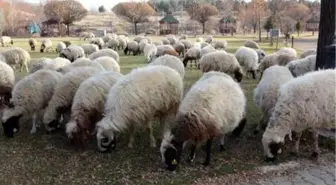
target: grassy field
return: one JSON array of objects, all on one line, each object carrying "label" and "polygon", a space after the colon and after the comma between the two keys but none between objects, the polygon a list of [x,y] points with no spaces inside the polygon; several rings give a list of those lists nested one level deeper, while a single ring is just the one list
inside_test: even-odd
[{"label": "grassy field", "polygon": [[[37,184],[41,185],[46,184],[129,184],[191,184],[196,181],[200,182],[202,179],[231,174],[239,174],[253,171],[257,167],[265,164],[261,144],[261,134],[253,135],[252,130],[259,121],[261,114],[252,101],[252,93],[258,81],[244,78],[242,82],[242,86],[248,99],[248,124],[240,138],[236,139],[228,137],[225,142],[226,151],[220,153],[218,141],[213,145],[213,158],[209,167],[203,167],[200,163],[203,159],[203,152],[199,152],[194,164],[185,163],[186,154],[182,156],[182,163],[176,174],[166,171],[160,167],[160,158],[159,147],[150,149],[148,134],[143,131],[137,133],[135,141],[135,149],[127,149],[127,133],[121,134],[116,150],[108,154],[96,153],[95,140],[85,149],[76,149],[69,144],[64,132],[48,135],[44,133],[43,127],[34,135],[29,134],[31,124],[22,124],[21,132],[11,139],[0,137],[0,184]],[[124,75],[134,68],[145,65],[145,58],[141,56],[125,56],[120,50],[121,62],[121,70]],[[184,80],[185,92],[201,77],[202,73],[194,68],[187,67]],[[229,44],[228,52],[234,52],[245,40],[254,38],[244,37],[246,38],[225,38]],[[327,140],[321,140],[321,153],[334,151],[334,144]],[[42,54],[36,51],[30,53],[33,59],[41,57],[57,57],[56,53],[48,53]],[[27,39],[14,39],[15,45],[29,50]],[[303,140],[301,150],[302,157],[308,157],[310,153],[309,148],[306,144],[308,140]],[[60,40],[69,40],[73,43],[79,44],[84,42],[73,38],[52,38],[55,44]],[[273,52],[274,48],[269,47],[268,43],[260,43],[261,47],[268,53]],[[280,158],[280,162],[293,159],[286,151]],[[156,136],[158,145],[161,143],[161,137],[157,131]],[[20,79],[26,73],[16,74]],[[153,40],[159,40],[161,37],[153,37]],[[291,146],[293,143],[288,142],[287,146]],[[234,184],[233,182],[228,180],[228,184]],[[238,178],[235,182],[242,180]]]}]

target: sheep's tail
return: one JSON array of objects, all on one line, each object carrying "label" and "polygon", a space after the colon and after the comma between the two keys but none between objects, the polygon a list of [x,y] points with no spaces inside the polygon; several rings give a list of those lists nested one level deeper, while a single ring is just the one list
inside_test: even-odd
[{"label": "sheep's tail", "polygon": [[245,126],[247,121],[246,117],[244,117],[240,122],[238,126],[232,131],[232,135],[236,137],[239,137],[243,130]]}]

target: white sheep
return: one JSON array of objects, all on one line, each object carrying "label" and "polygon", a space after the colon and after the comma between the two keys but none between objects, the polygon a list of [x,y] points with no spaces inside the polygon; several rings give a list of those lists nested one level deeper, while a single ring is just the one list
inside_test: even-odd
[{"label": "white sheep", "polygon": [[91,44],[95,44],[100,48],[98,49],[103,49],[103,48],[105,45],[105,43],[102,38],[96,37],[95,38],[91,38],[89,42]]},{"label": "white sheep", "polygon": [[292,61],[296,59],[297,58],[292,55],[287,53],[281,52],[278,52],[268,55],[265,56],[259,65],[258,68],[261,73],[261,77],[262,75],[264,70],[265,70],[269,67],[275,65],[285,66]]},{"label": "white sheep", "polygon": [[107,43],[112,39],[116,38],[115,34],[114,36],[108,35],[106,35],[102,37],[103,40],[105,44]]},{"label": "white sheep", "polygon": [[266,55],[266,52],[264,50],[260,49],[255,49],[255,50],[258,54],[258,63],[260,63]]},{"label": "white sheep", "polygon": [[258,68],[258,54],[254,49],[247,47],[243,46],[243,47],[238,48],[235,54],[235,56],[237,59],[240,65],[244,67],[245,71],[251,73],[253,79],[256,79],[256,72]]},{"label": "white sheep", "polygon": [[65,114],[70,110],[74,96],[78,88],[83,81],[92,76],[102,71],[102,70],[96,68],[88,67],[81,67],[71,71],[65,74],[56,85],[54,93],[51,98],[45,111],[43,118],[43,122],[47,131],[51,131],[55,129],[58,124],[59,117],[61,114]]},{"label": "white sheep", "polygon": [[119,42],[118,47],[119,50],[123,50],[127,45],[127,43],[126,39],[125,39],[122,37],[118,36],[117,38],[118,42]]},{"label": "white sheep", "polygon": [[192,47],[192,43],[190,41],[186,40],[182,40],[179,42],[183,43],[184,47],[185,45],[185,50],[187,50],[191,48]]},{"label": "white sheep", "polygon": [[316,49],[310,49],[302,51],[302,55],[301,53],[300,58],[305,58],[310,55],[316,55]]},{"label": "white sheep", "polygon": [[81,58],[85,57],[85,53],[82,47],[79,47],[81,46],[71,44],[71,45],[66,48],[67,49],[62,50],[60,54],[59,55],[60,57],[65,58],[71,61],[72,62],[73,62],[78,59]]},{"label": "white sheep", "polygon": [[213,40],[213,36],[212,35],[208,35],[205,40],[206,43],[211,44]]},{"label": "white sheep", "polygon": [[83,44],[79,46],[84,50],[85,56],[88,56],[95,52],[99,51],[99,49],[98,45],[94,44]]},{"label": "white sheep", "polygon": [[15,47],[4,51],[5,52],[2,52],[3,61],[10,65],[10,66],[14,66],[19,65],[20,72],[22,72],[24,68],[25,68],[28,73],[29,71],[28,66],[30,62],[31,58],[29,53],[25,50],[21,48],[17,47]]},{"label": "white sheep", "polygon": [[163,162],[166,164],[169,170],[175,170],[180,162],[183,144],[188,141],[192,141],[191,151],[189,155],[188,161],[192,162],[195,157],[195,150],[198,144],[206,141],[206,158],[203,164],[209,166],[211,154],[211,148],[212,142],[215,137],[220,136],[220,148],[222,152],[224,149],[224,135],[231,132],[238,137],[243,130],[246,123],[245,112],[246,98],[242,89],[238,83],[233,80],[230,76],[219,72],[208,72],[211,74],[204,74],[204,79],[203,77],[196,82],[187,93],[182,101],[173,124],[171,124],[170,129],[166,130],[161,144],[160,151]]},{"label": "white sheep", "polygon": [[106,45],[108,48],[116,50],[119,49],[119,40],[116,38],[111,38],[106,44]]},{"label": "white sheep", "polygon": [[132,52],[134,56],[138,54],[139,52],[139,46],[138,42],[134,41],[131,41],[127,43],[127,45],[124,50],[124,54],[126,55],[131,52]]},{"label": "white sheep", "polygon": [[31,49],[31,51],[35,51],[35,48],[37,44],[37,40],[33,38],[30,38],[28,41],[28,43]]},{"label": "white sheep", "polygon": [[114,58],[119,64],[120,59],[119,54],[115,51],[111,49],[103,49],[101,50],[100,50],[96,52],[95,52],[88,56],[89,59],[92,60],[93,60],[100,57],[105,56],[106,56]]},{"label": "white sheep", "polygon": [[0,105],[3,103],[8,105],[9,101],[11,97],[11,93],[14,86],[15,80],[14,70],[6,63],[2,61],[0,61],[0,97],[2,101],[0,104]]},{"label": "white sheep", "polygon": [[260,49],[260,45],[259,47],[258,43],[256,43],[256,42],[251,40],[247,40],[246,42],[245,40],[244,46],[247,47],[255,49]]},{"label": "white sheep", "polygon": [[7,36],[3,36],[1,37],[0,38],[0,42],[2,47],[6,47],[5,46],[7,47],[11,45],[9,44],[13,45],[14,44],[12,38]]},{"label": "white sheep", "polygon": [[21,117],[32,119],[33,125],[31,131],[32,134],[36,132],[37,117],[42,110],[48,105],[48,102],[52,96],[56,85],[63,75],[55,71],[47,70],[40,70],[35,73],[29,75],[25,77],[16,84],[12,92],[12,97],[11,102],[9,107],[4,110],[2,117],[2,121],[4,129],[4,132],[7,137],[13,137],[15,132],[20,129],[19,122]]},{"label": "white sheep", "polygon": [[208,53],[215,52],[216,50],[213,46],[209,45],[205,47],[203,47],[200,51],[200,57],[201,57]]},{"label": "white sheep", "polygon": [[212,71],[216,71],[223,72],[229,74],[233,74],[236,80],[239,82],[242,80],[243,75],[243,71],[236,58],[233,54],[226,53],[225,51],[217,51],[215,52],[209,53],[203,56],[200,61],[200,68],[203,73],[209,72]]},{"label": "white sheep", "polygon": [[90,39],[95,37],[95,35],[91,32],[81,32],[79,36],[80,40],[83,38],[84,42],[86,39]]},{"label": "white sheep", "polygon": [[181,76],[183,79],[185,72],[185,70],[182,62],[179,58],[175,56],[169,55],[166,54],[166,55],[161,56],[157,58],[152,62],[148,65],[160,65],[167,66],[171,68],[176,70]]},{"label": "white sheep", "polygon": [[253,98],[255,103],[262,111],[263,115],[255,131],[256,134],[260,129],[264,130],[265,129],[269,120],[269,118],[276,103],[277,99],[278,91],[282,85],[293,79],[293,77],[287,67],[275,65],[270,67],[264,71],[262,79],[254,90],[254,98]]},{"label": "white sheep", "polygon": [[318,129],[327,128],[325,129],[335,128],[335,117],[336,107],[335,98],[336,70],[322,70],[314,72],[308,73],[303,76],[294,79],[281,86],[275,107],[262,138],[262,143],[267,160],[270,161],[275,160],[278,154],[282,152],[280,147],[284,144],[287,134],[291,140],[293,131],[295,133],[294,137],[295,143],[293,151],[296,155],[299,150],[300,139],[303,131],[309,129],[312,131],[313,141],[312,145],[313,151],[312,157],[317,158],[319,154],[318,141]]},{"label": "white sheep", "polygon": [[181,36],[180,34],[179,40],[182,41],[180,40],[185,40],[189,37],[187,35],[183,34]]},{"label": "white sheep", "polygon": [[94,62],[87,58],[79,58],[72,63],[68,65],[58,68],[57,71],[63,74],[65,74],[80,67],[89,67],[96,68],[100,70],[104,70],[104,67],[100,64],[96,62]]},{"label": "white sheep", "polygon": [[66,48],[66,44],[64,42],[60,41],[56,46],[56,53],[60,53],[62,50]]},{"label": "white sheep", "polygon": [[167,38],[168,41],[169,39],[169,44],[171,45],[175,45],[173,44],[177,43],[178,39],[173,35],[168,35]]},{"label": "white sheep", "polygon": [[[189,60],[194,60],[195,64],[196,67],[197,65],[197,60],[201,59],[200,58],[200,53],[201,49],[198,47],[194,47],[190,48],[185,54],[185,58],[184,56],[183,63],[186,68],[187,66],[187,62],[188,64]],[[191,65],[192,67],[192,62]]]},{"label": "white sheep", "polygon": [[227,41],[223,40],[219,40],[221,41],[216,41],[215,44],[214,48],[217,49],[225,49],[228,45]]},{"label": "white sheep", "polygon": [[170,45],[170,41],[166,38],[165,38],[161,40],[162,44],[165,45]]},{"label": "white sheep", "polygon": [[144,39],[144,36],[138,35],[132,40],[138,43],[140,43],[141,40]]},{"label": "white sheep", "polygon": [[29,66],[29,71],[30,73],[34,73],[39,70],[44,69],[48,64],[49,66],[49,64],[52,59],[50,58],[43,57],[32,61],[30,65]]},{"label": "white sheep", "polygon": [[200,43],[200,45],[201,49],[210,45],[209,43],[205,42],[204,43]]},{"label": "white sheep", "polygon": [[147,60],[148,64],[149,63],[156,57],[157,53],[157,48],[155,44],[146,44],[146,46],[144,48],[144,55]]},{"label": "white sheep", "polygon": [[84,141],[87,139],[91,138],[91,134],[94,130],[96,123],[103,118],[104,108],[108,93],[110,89],[117,81],[117,80],[123,76],[122,74],[115,72],[102,72],[87,79],[81,83],[74,97],[73,102],[71,109],[71,114],[70,121],[66,125],[66,133],[69,139],[73,141]]},{"label": "white sheep", "polygon": [[290,71],[292,73],[294,77],[297,77],[309,72],[314,71],[316,66],[316,55],[308,55],[306,58],[294,60],[288,63],[286,66]]},{"label": "white sheep", "polygon": [[149,39],[142,39],[139,44],[139,52],[142,53],[143,53],[145,45],[149,43],[148,40]]},{"label": "white sheep", "polygon": [[295,49],[286,47],[284,47],[280,49],[275,53],[281,53],[290,55],[296,58],[297,57],[297,53]]},{"label": "white sheep", "polygon": [[116,144],[116,134],[128,129],[130,130],[130,135],[128,147],[133,148],[135,127],[147,125],[150,134],[150,146],[155,148],[156,144],[153,134],[152,124],[154,120],[161,120],[161,123],[167,124],[175,113],[176,113],[183,94],[183,80],[178,72],[168,67],[159,65],[160,66],[150,66],[134,69],[129,73],[118,80],[116,84],[110,89],[105,106],[105,116],[101,121],[97,123],[97,141],[98,149],[102,152],[108,151],[111,147],[114,148]]},{"label": "white sheep", "polygon": [[48,52],[51,48],[52,50],[52,41],[49,39],[45,39],[41,41],[40,51],[41,53],[46,52]]},{"label": "white sheep", "polygon": [[95,62],[96,62],[102,65],[106,71],[109,71],[120,72],[120,68],[119,64],[114,58],[106,56],[101,56],[103,57],[99,57],[92,61]]},{"label": "white sheep", "polygon": [[176,42],[173,46],[175,50],[180,56],[184,57],[185,51],[185,47],[183,43],[181,42]]},{"label": "white sheep", "polygon": [[152,43],[157,46],[163,45],[163,42],[161,41],[156,41]]}]

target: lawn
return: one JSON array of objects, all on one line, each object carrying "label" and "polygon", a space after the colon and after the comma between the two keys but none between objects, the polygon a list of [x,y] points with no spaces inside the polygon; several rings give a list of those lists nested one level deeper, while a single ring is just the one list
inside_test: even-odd
[{"label": "lawn", "polygon": [[[203,159],[204,152],[198,152],[195,164],[187,164],[184,159],[186,158],[185,151],[180,167],[176,173],[166,171],[160,167],[160,157],[159,146],[154,149],[150,148],[148,135],[145,130],[139,131],[136,136],[134,149],[127,148],[127,133],[122,133],[115,150],[107,154],[96,153],[95,142],[93,140],[86,149],[76,149],[69,144],[64,132],[57,133],[49,135],[44,133],[43,127],[34,135],[30,135],[30,124],[22,124],[23,129],[12,140],[0,136],[0,184],[82,184],[189,184],[207,178],[246,171],[252,171],[255,167],[265,165],[261,142],[261,134],[253,135],[252,130],[259,121],[261,114],[252,101],[253,91],[258,81],[244,78],[241,84],[248,99],[247,115],[248,123],[240,139],[227,137],[225,145],[226,151],[219,153],[219,144],[217,140],[213,146],[213,158],[209,167],[204,167],[199,164]],[[126,56],[120,51],[120,59],[121,71],[124,75],[134,68],[144,66],[145,62],[144,56]],[[184,80],[185,92],[203,75],[198,69],[188,67]],[[232,53],[248,39],[253,39],[253,37],[243,38],[215,38],[219,39],[227,39],[229,44],[227,51]],[[327,140],[321,140],[321,147],[322,153],[334,151],[334,144]],[[14,39],[14,45],[29,50],[28,39]],[[42,54],[37,51],[29,53],[33,59],[41,57],[57,57],[56,53],[48,53]],[[73,43],[85,43],[75,38],[52,38],[54,44],[61,40],[69,40]],[[310,146],[306,146],[304,140],[301,147],[302,157],[308,157]],[[274,48],[269,47],[268,43],[260,43],[261,47],[268,53],[274,52]],[[294,159],[286,152],[280,158],[280,162]],[[158,130],[156,136],[158,145],[162,142]],[[18,78],[24,77],[26,73],[17,74]],[[153,37],[153,40],[159,40],[161,37]],[[293,144],[288,142],[287,146]]]}]

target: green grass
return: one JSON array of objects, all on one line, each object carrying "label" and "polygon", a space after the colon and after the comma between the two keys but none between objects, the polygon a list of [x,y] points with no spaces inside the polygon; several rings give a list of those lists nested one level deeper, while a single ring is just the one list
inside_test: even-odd
[{"label": "green grass", "polygon": [[[186,154],[185,150],[179,170],[175,173],[168,172],[160,167],[160,156],[159,147],[152,150],[149,146],[149,139],[146,131],[138,132],[135,139],[135,149],[127,149],[127,133],[123,133],[118,141],[116,150],[108,154],[97,153],[94,140],[86,149],[76,149],[70,145],[64,133],[48,135],[41,128],[36,135],[29,135],[31,124],[22,124],[21,132],[12,139],[0,137],[0,184],[37,184],[41,185],[48,184],[190,184],[200,179],[252,170],[256,167],[264,164],[261,142],[261,135],[252,135],[252,130],[259,121],[261,115],[252,100],[252,93],[258,81],[246,78],[241,82],[248,100],[247,113],[248,123],[242,136],[238,139],[226,138],[225,142],[226,152],[219,153],[219,145],[217,139],[213,147],[213,154],[212,163],[208,168],[198,164],[204,159],[204,152],[198,152],[195,164],[189,164],[185,163]],[[121,71],[124,75],[134,68],[145,65],[145,58],[141,56],[126,56],[120,51],[121,60]],[[202,73],[194,68],[187,67],[184,80],[185,92],[201,77]],[[228,39],[229,46],[228,51],[233,52],[242,45],[246,38]],[[34,59],[41,57],[57,57],[56,53],[42,53],[37,52],[29,52]],[[27,39],[14,39],[15,45],[29,50]],[[55,44],[60,40],[70,40],[74,43],[84,43],[75,38],[52,38]],[[328,148],[335,148],[330,142],[323,141],[322,152],[329,152]],[[269,54],[275,50],[263,41],[260,46]],[[305,146],[304,140],[301,151],[307,158],[309,146]],[[286,152],[279,160],[281,161],[293,159]],[[159,132],[156,132],[157,144],[161,143]],[[25,73],[17,74],[18,78],[23,77]],[[161,37],[155,37],[157,41]],[[286,145],[291,146],[292,142]]]}]

